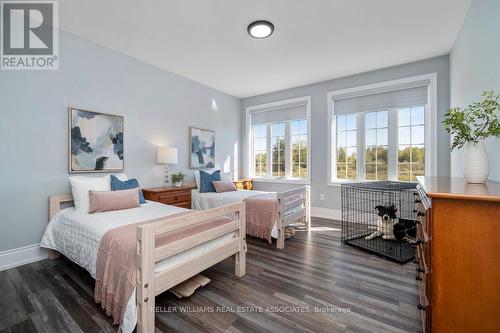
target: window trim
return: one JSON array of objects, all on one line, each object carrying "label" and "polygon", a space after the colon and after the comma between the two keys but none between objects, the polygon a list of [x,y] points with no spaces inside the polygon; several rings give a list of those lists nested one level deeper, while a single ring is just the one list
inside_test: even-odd
[{"label": "window trim", "polygon": [[[360,178],[360,174],[358,171],[356,180],[334,179],[336,172],[335,168],[336,164],[336,154],[335,150],[336,146],[336,124],[334,114],[334,102],[335,98],[343,95],[350,94],[362,96],[368,91],[372,91],[375,89],[386,89],[392,87],[396,89],[402,85],[415,83],[416,84],[424,81],[428,81],[428,103],[425,109],[425,149],[426,153],[425,166],[425,174],[429,176],[434,176],[437,172],[437,76],[436,72],[427,74],[415,76],[356,87],[332,91],[327,92],[328,122],[328,132],[327,173],[327,186],[339,186],[343,183],[352,182],[367,181]],[[358,146],[364,146],[364,137],[365,133],[359,133],[360,117],[358,114],[357,125],[357,130]],[[360,164],[364,158],[357,157],[358,162],[357,166],[359,171]],[[389,147],[393,145],[389,139]],[[372,110],[376,112],[381,110]]]},{"label": "window trim", "polygon": [[[310,184],[311,180],[311,110],[311,96],[305,96],[263,104],[254,105],[246,107],[246,130],[247,162],[247,172],[250,177],[253,177],[256,182],[262,181],[263,182],[285,183],[302,184]],[[288,172],[285,166],[286,178],[280,178],[268,176],[266,177],[254,177],[254,169],[252,156],[253,150],[253,141],[251,135],[251,113],[257,111],[272,111],[276,109],[284,108],[289,105],[299,103],[305,101],[307,113],[307,164],[308,168],[307,177],[303,178],[288,178],[287,174],[292,172],[291,167]],[[288,132],[287,137],[291,134],[289,130]],[[291,164],[291,160],[285,162]],[[271,141],[270,136],[268,141]],[[268,154],[273,153],[269,151]],[[287,121],[287,126],[289,126]]]}]

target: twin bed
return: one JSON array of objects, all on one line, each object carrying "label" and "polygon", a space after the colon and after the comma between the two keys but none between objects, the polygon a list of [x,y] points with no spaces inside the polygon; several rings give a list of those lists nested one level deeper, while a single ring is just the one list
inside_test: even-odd
[{"label": "twin bed", "polygon": [[[309,187],[305,186],[282,192],[267,192],[251,190],[244,190],[224,192],[220,193],[214,192],[200,193],[198,189],[192,189],[192,209],[203,210],[214,208],[237,202],[247,201],[248,199],[260,197],[267,197],[272,200],[276,206],[276,213],[271,232],[272,238],[277,238],[276,247],[280,249],[284,248],[285,242],[285,227],[292,224],[302,223],[309,231],[310,221],[310,208]],[[248,218],[251,211],[247,211],[247,232],[249,235],[248,227],[251,226],[252,220]],[[252,206],[247,202],[247,210],[258,209]]]},{"label": "twin bed", "polygon": [[[119,322],[122,332],[129,333],[137,326],[137,332],[154,332],[155,308],[155,296],[167,290],[225,259],[233,255],[235,264],[235,273],[239,278],[245,274],[246,256],[246,205],[242,200],[270,193],[254,191],[240,191],[221,193],[198,193],[193,190],[193,208],[199,211],[194,211],[149,201],[140,207],[94,214],[87,214],[79,212],[73,207],[62,208],[71,204],[73,200],[72,195],[52,196],[49,201],[49,214],[50,220],[40,246],[49,248],[49,258],[56,258],[61,254],[85,269],[99,282],[99,260],[98,252],[102,250],[102,240],[113,231],[128,227],[134,229],[134,255],[135,263],[131,263],[134,274],[127,274],[128,279],[135,281],[135,287],[128,300]],[[275,194],[277,214],[272,233],[277,240],[277,248],[284,248],[284,229],[286,225],[299,222],[309,226],[309,208],[308,187]],[[107,313],[112,311],[106,307]]]}]

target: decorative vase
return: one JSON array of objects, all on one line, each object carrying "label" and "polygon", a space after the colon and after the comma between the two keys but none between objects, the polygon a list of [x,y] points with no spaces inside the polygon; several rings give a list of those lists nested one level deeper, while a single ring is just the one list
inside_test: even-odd
[{"label": "decorative vase", "polygon": [[463,162],[464,173],[464,177],[467,183],[478,184],[484,184],[488,177],[489,171],[489,164],[487,155],[486,151],[482,142],[477,143],[471,142],[467,142],[464,149]]},{"label": "decorative vase", "polygon": [[182,187],[182,181],[178,181],[180,182],[175,182],[174,185],[176,187]]}]

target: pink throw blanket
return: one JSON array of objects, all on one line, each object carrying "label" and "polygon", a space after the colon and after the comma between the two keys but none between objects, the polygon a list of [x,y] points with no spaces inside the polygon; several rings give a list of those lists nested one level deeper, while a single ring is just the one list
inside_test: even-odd
[{"label": "pink throw blanket", "polygon": [[[114,325],[121,323],[129,300],[136,285],[136,230],[137,226],[147,223],[152,223],[165,219],[165,217],[157,219],[123,226],[107,231],[100,241],[97,257],[96,268],[95,301],[100,304],[108,316],[112,316]],[[159,247],[179,240],[232,221],[228,218],[218,218],[166,233],[155,238],[155,246]],[[167,216],[170,217],[177,216],[185,213],[183,213]]]},{"label": "pink throw blanket", "polygon": [[244,199],[246,210],[246,234],[252,236],[267,240],[270,244],[272,243],[271,232],[274,225],[278,217],[277,204],[277,198],[276,193],[269,193],[267,194],[257,195]]}]

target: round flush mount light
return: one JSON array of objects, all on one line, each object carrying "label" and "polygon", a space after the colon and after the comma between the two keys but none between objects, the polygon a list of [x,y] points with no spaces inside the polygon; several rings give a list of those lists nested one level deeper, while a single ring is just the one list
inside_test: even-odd
[{"label": "round flush mount light", "polygon": [[251,22],[253,23],[249,24],[247,30],[250,36],[254,38],[261,39],[269,37],[273,33],[274,29],[274,25],[271,22],[263,20],[258,20],[260,21]]}]

